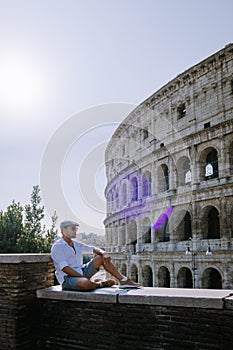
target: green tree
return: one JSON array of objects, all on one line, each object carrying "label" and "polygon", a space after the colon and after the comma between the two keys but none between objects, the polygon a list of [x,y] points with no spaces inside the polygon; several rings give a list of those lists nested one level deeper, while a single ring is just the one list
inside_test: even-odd
[{"label": "green tree", "polygon": [[20,203],[16,203],[14,200],[7,208],[6,212],[1,211],[0,214],[0,252],[10,252],[14,251],[17,252],[17,241],[21,235],[23,231],[23,209]]},{"label": "green tree", "polygon": [[57,228],[56,230],[56,225],[58,217],[57,217],[56,212],[56,210],[51,218],[52,223],[51,224],[51,228],[46,230],[46,239],[43,240],[44,246],[43,248],[44,252],[50,252],[51,248],[52,245],[57,237],[58,233]]},{"label": "green tree", "polygon": [[11,205],[7,208],[6,212],[0,211],[0,253],[15,253],[19,252],[24,253],[45,253],[50,252],[51,246],[57,235],[56,225],[57,219],[56,211],[51,219],[52,221],[51,228],[47,230],[43,223],[44,215],[44,206],[41,205],[41,199],[39,186],[34,186],[32,191],[30,204],[28,204],[23,208],[20,204],[13,201]]},{"label": "green tree", "polygon": [[19,238],[17,244],[19,251],[26,253],[33,252],[43,252],[43,233],[44,228],[41,222],[44,217],[44,208],[41,204],[40,190],[38,186],[34,186],[31,196],[31,203],[26,205],[25,204],[24,217],[24,228],[23,232]]}]

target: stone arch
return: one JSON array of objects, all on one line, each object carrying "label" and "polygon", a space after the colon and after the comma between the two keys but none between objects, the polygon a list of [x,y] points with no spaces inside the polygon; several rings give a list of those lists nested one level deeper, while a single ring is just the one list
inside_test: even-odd
[{"label": "stone arch", "polygon": [[131,201],[133,202],[138,200],[138,181],[137,177],[133,177],[131,180]]},{"label": "stone arch", "polygon": [[156,240],[160,242],[164,242],[169,241],[169,235],[167,231],[168,223],[168,217],[164,212],[157,220],[155,224],[153,226],[154,231],[155,229],[155,234]]},{"label": "stone arch", "polygon": [[136,265],[134,264],[133,263],[130,269],[130,275],[131,279],[135,282],[138,282],[138,269]]},{"label": "stone arch", "polygon": [[151,172],[149,171],[145,171],[142,175],[142,195],[143,197],[147,197],[151,195]]},{"label": "stone arch", "polygon": [[185,241],[192,237],[192,233],[191,216],[189,212],[190,211],[181,210],[178,216],[181,218],[179,224],[177,225],[176,232],[177,237],[178,241]]},{"label": "stone arch", "polygon": [[142,270],[142,285],[146,287],[152,287],[153,285],[153,278],[152,269],[149,265],[145,265]]},{"label": "stone arch", "polygon": [[178,159],[177,164],[178,186],[183,186],[191,182],[191,174],[190,163],[190,159],[186,156],[182,156],[182,157]]},{"label": "stone arch", "polygon": [[177,277],[177,284],[178,288],[193,288],[193,278],[192,273],[190,269],[186,267],[182,267],[178,272]]},{"label": "stone arch", "polygon": [[132,220],[127,223],[127,229],[128,235],[126,244],[130,245],[132,244],[136,245],[137,241],[137,225],[136,221]]},{"label": "stone arch", "polygon": [[157,180],[158,182],[157,186],[158,192],[164,192],[168,190],[169,188],[169,170],[167,165],[166,164],[162,164],[158,167],[157,172]]},{"label": "stone arch", "polygon": [[211,289],[222,289],[222,283],[223,279],[220,272],[215,268],[211,267],[206,269],[205,269],[202,274],[202,288]]},{"label": "stone arch", "polygon": [[143,219],[142,224],[143,233],[142,236],[142,243],[151,243],[151,222],[149,218],[147,217]]},{"label": "stone arch", "polygon": [[203,150],[200,156],[200,168],[201,166],[200,172],[201,180],[207,180],[211,179],[216,178],[219,176],[218,171],[218,151],[213,147],[208,147],[204,150]]},{"label": "stone arch", "polygon": [[161,266],[158,271],[158,287],[161,287],[170,288],[170,274],[168,268],[164,266]]},{"label": "stone arch", "polygon": [[204,210],[204,214],[202,218],[202,224],[201,226],[203,231],[202,234],[204,239],[219,239],[220,237],[220,226],[219,213],[218,209],[214,206],[206,206]]}]

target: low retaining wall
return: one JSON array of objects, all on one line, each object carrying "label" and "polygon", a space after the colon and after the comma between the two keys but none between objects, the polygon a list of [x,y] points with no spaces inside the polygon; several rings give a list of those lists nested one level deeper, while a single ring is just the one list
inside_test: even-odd
[{"label": "low retaining wall", "polygon": [[134,290],[121,290],[116,287],[96,290],[92,292],[75,292],[61,291],[60,286],[38,291],[37,295],[40,301],[41,324],[39,344],[39,349],[52,349],[56,350],[71,349],[108,349],[112,350],[125,349],[143,350],[150,349],[170,349],[174,350],[183,349],[231,349],[233,345],[232,337],[233,321],[233,291],[225,290],[207,290],[152,288],[145,288]]},{"label": "low retaining wall", "polygon": [[117,287],[99,289],[92,292],[77,292],[61,291],[60,286],[52,286],[54,282],[54,273],[53,264],[48,254],[8,254],[0,256],[0,350],[43,350],[47,349],[62,350],[73,350],[77,349],[88,350],[98,349],[119,350],[129,349],[139,350],[158,349],[163,350],[194,349],[198,350],[207,349],[227,350],[233,348],[232,334],[233,324],[233,290],[207,290],[152,288],[147,287],[135,290],[121,290]]}]

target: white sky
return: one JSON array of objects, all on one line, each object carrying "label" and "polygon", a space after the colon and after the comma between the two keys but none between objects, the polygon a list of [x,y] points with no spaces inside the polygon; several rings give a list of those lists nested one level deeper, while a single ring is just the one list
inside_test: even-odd
[{"label": "white sky", "polygon": [[[4,210],[14,199],[24,205],[29,201],[33,185],[40,185],[43,160],[48,151],[48,146],[54,142],[63,143],[63,138],[67,139],[65,158],[59,159],[62,150],[58,149],[48,167],[54,177],[52,169],[53,161],[61,164],[58,172],[61,179],[61,187],[65,201],[64,207],[56,193],[56,180],[53,187],[45,183],[46,194],[42,192],[43,198],[47,196],[54,199],[46,208],[48,215],[57,210],[61,221],[68,216],[81,221],[81,230],[103,233],[104,205],[103,190],[104,186],[103,149],[116,126],[126,115],[110,119],[106,126],[101,120],[97,128],[90,112],[90,124],[84,110],[98,106],[114,103],[126,104],[125,111],[140,103],[174,77],[233,41],[233,0],[114,0],[0,0],[0,144],[1,160],[0,209]],[[81,134],[77,130],[77,139],[69,123],[75,114],[77,129],[80,125]],[[80,169],[84,169],[84,175],[80,176]],[[96,124],[99,119],[96,113]],[[99,158],[96,163],[92,160]]]}]

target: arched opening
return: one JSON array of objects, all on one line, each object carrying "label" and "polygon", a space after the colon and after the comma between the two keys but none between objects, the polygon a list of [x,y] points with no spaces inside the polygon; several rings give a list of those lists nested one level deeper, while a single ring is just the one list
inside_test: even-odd
[{"label": "arched opening", "polygon": [[138,282],[138,270],[136,265],[134,264],[132,264],[130,271],[130,275],[131,279],[135,282]]},{"label": "arched opening", "polygon": [[208,221],[208,239],[219,239],[220,237],[220,227],[219,218],[219,214],[218,210],[214,207],[212,207],[209,212],[208,215],[207,219]]},{"label": "arched opening", "polygon": [[170,275],[169,270],[165,267],[163,266],[159,268],[158,275],[158,287],[161,287],[170,288]]},{"label": "arched opening", "polygon": [[145,197],[150,196],[151,194],[151,173],[148,171],[146,171],[142,176],[142,196]]},{"label": "arched opening", "polygon": [[133,244],[134,241],[137,240],[137,225],[135,221],[131,221],[127,224],[128,238],[127,244]]},{"label": "arched opening", "polygon": [[153,285],[153,278],[152,271],[151,267],[146,265],[146,266],[143,267],[142,272],[142,285],[146,287],[152,287]]},{"label": "arched opening", "polygon": [[[155,234],[156,240],[160,242],[165,242],[170,240],[168,231],[167,233],[168,221],[168,217],[164,212],[157,220],[153,227],[155,230]],[[154,228],[156,227],[157,229]]]},{"label": "arched opening", "polygon": [[127,204],[127,188],[126,183],[123,183],[122,189],[121,193],[122,191],[122,205],[124,208]]},{"label": "arched opening", "polygon": [[151,223],[149,218],[144,218],[142,224],[143,228],[142,243],[151,243]]},{"label": "arched opening", "polygon": [[187,184],[191,182],[191,174],[190,165],[190,161],[188,157],[184,156],[179,159],[177,163],[178,184],[180,186],[186,185]]},{"label": "arched opening", "polygon": [[158,191],[160,192],[164,192],[168,190],[169,188],[169,172],[168,168],[166,164],[162,164],[158,169],[157,173],[158,183]]},{"label": "arched opening", "polygon": [[142,141],[146,140],[149,136],[148,127],[143,128],[145,129],[141,129],[141,131]]},{"label": "arched opening", "polygon": [[217,269],[213,268],[206,268],[208,269],[204,270],[202,277],[202,284],[203,288],[210,289],[222,289],[222,279],[221,275]]},{"label": "arched opening", "polygon": [[137,201],[138,199],[138,181],[136,177],[133,177],[131,181],[132,187],[132,201]]},{"label": "arched opening", "polygon": [[127,242],[126,242],[130,250],[133,254],[136,252],[137,236],[137,225],[135,221],[129,221],[127,225],[127,234],[128,232],[127,238]]},{"label": "arched opening", "polygon": [[210,179],[218,177],[218,157],[216,149],[213,148],[207,155],[206,159],[205,170],[205,177],[206,179]]},{"label": "arched opening", "polygon": [[179,241],[182,241],[187,240],[191,237],[192,237],[191,217],[190,213],[187,210],[186,212],[182,211],[180,216],[182,217],[182,218],[178,226],[177,227],[177,237]]},{"label": "arched opening", "polygon": [[193,288],[193,282],[192,273],[190,269],[185,267],[182,267],[179,271],[177,277],[177,284],[178,288]]}]

